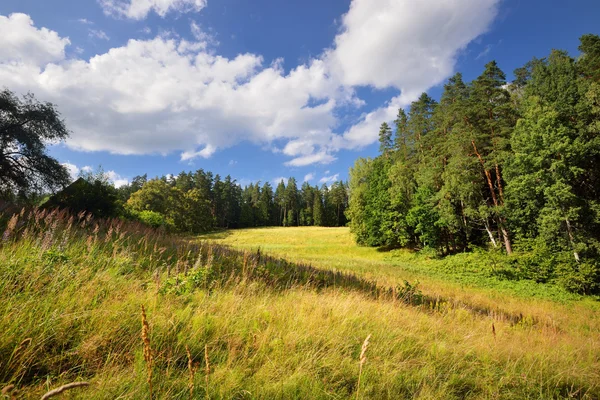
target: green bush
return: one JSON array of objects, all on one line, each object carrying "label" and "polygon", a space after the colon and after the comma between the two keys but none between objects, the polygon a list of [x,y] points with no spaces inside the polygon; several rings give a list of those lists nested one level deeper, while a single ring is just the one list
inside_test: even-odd
[{"label": "green bush", "polygon": [[585,262],[577,263],[574,261],[561,263],[557,266],[557,281],[566,289],[572,292],[584,294],[592,294],[597,293],[600,289],[600,263],[596,262]]},{"label": "green bush", "polygon": [[173,224],[169,221],[167,219],[163,214],[153,211],[146,210],[139,212],[134,212],[135,217],[141,222],[152,227],[157,228],[164,227],[169,229],[173,228]]}]

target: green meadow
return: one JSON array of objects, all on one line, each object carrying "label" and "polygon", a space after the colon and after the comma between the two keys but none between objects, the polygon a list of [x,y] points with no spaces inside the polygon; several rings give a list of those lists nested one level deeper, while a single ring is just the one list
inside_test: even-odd
[{"label": "green meadow", "polygon": [[248,399],[401,399],[531,399],[568,398],[597,399],[600,395],[600,347],[598,310],[593,299],[568,298],[561,295],[517,296],[515,290],[492,288],[484,274],[473,284],[447,278],[438,261],[404,252],[387,252],[354,246],[346,228],[297,228],[226,231],[196,238],[170,235],[137,224],[70,218],[65,214],[38,211],[14,217],[5,233],[0,252],[0,382],[5,398],[38,398],[52,389],[77,381],[89,384],[63,392],[62,397],[73,399],[221,398]]}]

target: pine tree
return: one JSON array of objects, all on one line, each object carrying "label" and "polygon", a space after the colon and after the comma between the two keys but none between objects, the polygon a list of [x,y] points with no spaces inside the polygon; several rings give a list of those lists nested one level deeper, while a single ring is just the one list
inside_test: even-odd
[{"label": "pine tree", "polygon": [[276,222],[278,226],[285,225],[285,219],[287,212],[286,191],[286,187],[283,178],[279,183],[277,187],[275,192],[274,199],[275,204],[278,208],[278,210]]},{"label": "pine tree", "polygon": [[396,130],[395,132],[393,147],[395,151],[404,153],[404,157],[408,157],[406,153],[408,149],[408,117],[406,113],[403,109],[399,109],[397,117],[395,121],[394,120]]},{"label": "pine tree", "polygon": [[294,177],[290,177],[287,186],[285,190],[285,201],[287,206],[286,225],[289,226],[298,226],[299,202],[299,192],[297,186],[296,181]]},{"label": "pine tree", "polygon": [[387,154],[391,150],[393,146],[392,137],[392,130],[386,122],[382,122],[379,133],[380,153]]},{"label": "pine tree", "polygon": [[314,196],[313,201],[313,220],[314,226],[324,226],[323,205],[323,200],[322,195],[319,189],[315,188],[313,192]]},{"label": "pine tree", "polygon": [[504,181],[502,175],[502,166],[509,149],[509,138],[516,121],[516,117],[509,93],[506,89],[506,80],[505,75],[494,61],[485,65],[485,71],[473,83],[469,106],[471,111],[468,119],[472,134],[471,139],[473,154],[477,157],[488,188],[490,213],[501,233],[507,254],[512,253],[512,242],[505,218],[502,214],[502,208],[504,204]]}]

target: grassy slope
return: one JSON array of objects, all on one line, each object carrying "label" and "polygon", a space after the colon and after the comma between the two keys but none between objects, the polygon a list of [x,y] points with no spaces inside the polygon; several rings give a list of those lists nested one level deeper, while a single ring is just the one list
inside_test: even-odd
[{"label": "grassy slope", "polygon": [[278,255],[297,262],[305,262],[318,267],[352,272],[385,285],[394,285],[404,281],[419,282],[421,288],[426,294],[459,300],[467,303],[489,308],[499,307],[512,313],[532,315],[559,324],[567,329],[580,330],[600,329],[600,303],[597,298],[583,297],[569,293],[555,285],[537,283],[530,281],[512,281],[498,278],[490,272],[498,257],[488,253],[470,254],[461,254],[439,260],[417,255],[406,250],[381,251],[375,248],[357,246],[353,240],[348,228],[295,227],[291,228],[263,228],[225,231],[208,234],[200,237],[241,249],[262,249],[266,252]]},{"label": "grassy slope", "polygon": [[[525,320],[516,325],[476,315],[460,307],[440,307],[436,313],[385,299],[373,299],[359,290],[341,286],[317,290],[306,284],[275,285],[266,273],[247,280],[240,272],[245,268],[244,257],[212,246],[213,262],[208,262],[207,244],[198,263],[198,248],[171,238],[154,239],[147,233],[121,236],[104,226],[97,235],[90,233],[66,234],[58,229],[28,235],[23,239],[7,241],[0,248],[0,385],[15,384],[21,396],[35,398],[49,388],[75,380],[88,380],[91,388],[68,391],[65,397],[86,399],[149,398],[140,335],[140,304],[146,307],[151,330],[150,341],[155,355],[154,378],[155,398],[189,398],[186,345],[199,368],[193,379],[193,396],[217,398],[355,398],[360,348],[365,336],[373,334],[361,383],[360,398],[550,398],[567,397],[600,398],[600,345],[597,333],[598,319],[594,313],[585,330],[578,316],[568,316],[552,325],[541,323],[531,325]],[[341,246],[337,252],[321,248],[327,241],[348,240],[345,230],[317,230],[268,230],[235,232],[224,241],[274,231],[269,251],[287,253],[291,236],[310,242],[308,249],[293,256],[340,268],[352,258],[355,271],[380,271],[389,280],[403,277],[385,261],[386,255],[347,245]],[[194,276],[211,276],[193,289],[182,283]],[[478,298],[493,300],[490,293],[465,291],[471,300]],[[210,364],[210,373],[205,381],[205,346]],[[594,312],[577,302],[571,306]],[[458,288],[450,285],[444,289],[450,293]],[[560,307],[568,307],[547,302],[546,307]],[[364,255],[355,260],[350,252]],[[574,329],[562,323],[579,324]],[[276,269],[276,262],[264,266]],[[188,274],[174,274],[189,268]],[[513,306],[526,305],[525,299]]]}]

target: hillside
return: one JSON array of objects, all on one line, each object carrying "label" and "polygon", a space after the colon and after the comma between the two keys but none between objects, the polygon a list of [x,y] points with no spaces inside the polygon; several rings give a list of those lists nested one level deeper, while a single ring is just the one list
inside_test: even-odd
[{"label": "hillside", "polygon": [[[600,392],[597,309],[584,302],[539,301],[522,299],[502,304],[510,296],[474,289],[464,289],[465,296],[497,303],[497,312],[485,312],[469,303],[434,295],[431,281],[421,290],[407,283],[391,288],[392,274],[378,285],[359,275],[322,269],[267,256],[284,244],[269,238],[273,245],[258,252],[231,249],[222,245],[167,235],[144,227],[115,220],[97,222],[88,217],[38,211],[13,217],[4,233],[0,256],[0,381],[3,388],[14,385],[18,397],[35,398],[51,389],[73,381],[87,381],[90,386],[66,391],[65,398],[148,398],[152,389],[153,398],[505,398],[599,398]],[[289,229],[290,236],[339,239],[344,231],[314,228],[314,232]],[[358,386],[361,346],[369,334],[370,340]],[[231,241],[238,234],[257,233],[251,230],[220,234]],[[439,292],[446,295],[459,288],[451,282]],[[342,248],[339,263],[353,255]],[[518,307],[524,314],[515,318]]]}]

